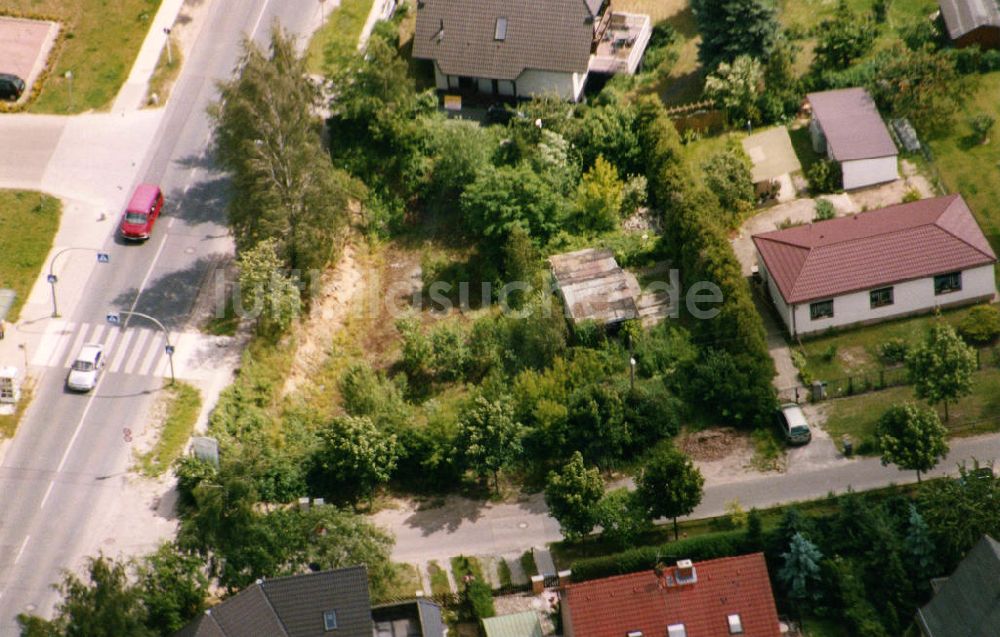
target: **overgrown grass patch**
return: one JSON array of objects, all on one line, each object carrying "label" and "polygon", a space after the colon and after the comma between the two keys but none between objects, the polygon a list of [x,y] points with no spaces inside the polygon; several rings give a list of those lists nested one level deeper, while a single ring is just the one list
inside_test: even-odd
[{"label": "overgrown grass patch", "polygon": [[450,561],[453,576],[457,584],[468,576],[486,582],[481,562],[475,557],[460,555],[461,556],[452,557]]},{"label": "overgrown grass patch", "polygon": [[152,449],[138,458],[140,472],[147,476],[154,477],[162,474],[180,454],[191,435],[201,407],[201,395],[197,389],[185,382],[177,382],[165,389],[163,399],[167,402],[165,416],[156,443]]},{"label": "overgrown grass patch", "polygon": [[323,73],[336,70],[343,66],[357,50],[360,35],[373,4],[373,0],[342,0],[339,6],[329,12],[322,27],[314,33],[307,50],[307,63],[309,71],[313,73]]},{"label": "overgrown grass patch", "polygon": [[153,74],[150,79],[147,91],[146,105],[156,94],[156,102],[161,105],[165,104],[180,72],[183,61],[183,53],[175,36],[171,35],[171,50],[169,56],[166,45],[162,50]]},{"label": "overgrown grass patch", "polygon": [[[401,563],[393,563],[394,577],[388,586],[384,596],[385,601],[400,599],[408,599],[414,597],[417,591],[422,591],[422,584],[417,567],[411,564]],[[374,600],[377,602],[381,600]]]},{"label": "overgrown grass patch", "polygon": [[[62,44],[54,51],[50,72],[38,98],[27,110],[38,113],[69,113],[109,107],[128,74],[160,4],[160,0],[53,0],[4,0],[3,9],[17,15],[50,17],[59,21],[63,32]],[[72,81],[65,77],[66,71],[72,72]]]},{"label": "overgrown grass patch", "polygon": [[510,567],[505,558],[499,558],[498,565],[498,577],[500,586],[504,588],[512,586],[512,573]]},{"label": "overgrown grass patch", "polygon": [[41,193],[30,191],[0,190],[0,256],[0,287],[13,289],[17,296],[6,320],[11,323],[16,322],[21,308],[39,274],[53,243],[54,236],[58,229],[62,207],[58,199]]},{"label": "overgrown grass patch", "polygon": [[437,596],[451,594],[451,588],[447,574],[439,565],[435,560],[428,563],[427,570],[431,586],[431,594]]}]

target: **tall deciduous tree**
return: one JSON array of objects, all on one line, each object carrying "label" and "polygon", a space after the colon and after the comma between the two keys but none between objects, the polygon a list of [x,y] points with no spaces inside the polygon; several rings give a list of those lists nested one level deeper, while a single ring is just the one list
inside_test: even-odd
[{"label": "tall deciduous tree", "polygon": [[499,471],[512,463],[521,454],[521,424],[515,420],[511,400],[507,397],[501,397],[492,401],[481,395],[476,397],[473,405],[462,417],[460,421],[461,440],[465,450],[465,454],[471,468],[482,477],[489,475],[493,478],[494,488],[499,495]]},{"label": "tall deciduous tree", "polygon": [[138,567],[136,585],[147,612],[146,625],[163,635],[173,634],[204,611],[208,594],[209,581],[204,571],[204,561],[194,554],[181,550],[174,544],[164,543],[153,553],[147,556]]},{"label": "tall deciduous tree", "polygon": [[649,528],[650,524],[645,507],[636,493],[624,487],[607,493],[597,505],[597,522],[602,530],[602,536],[606,541],[620,549],[632,546],[643,532]]},{"label": "tall deciduous tree", "polygon": [[705,79],[705,95],[714,101],[718,107],[722,109],[731,123],[742,126],[748,121],[757,122],[761,119],[757,102],[764,89],[764,69],[757,59],[742,54],[731,63],[725,62],[720,63],[714,72]]},{"label": "tall deciduous tree", "polygon": [[852,62],[866,54],[871,48],[877,33],[876,27],[867,16],[858,16],[850,8],[845,0],[841,0],[838,4],[833,17],[823,21],[818,31],[819,40],[815,50],[816,63],[823,68],[842,69],[847,68]]},{"label": "tall deciduous tree", "polygon": [[820,563],[823,557],[818,548],[801,533],[795,533],[790,542],[787,552],[781,554],[784,561],[778,573],[778,578],[785,586],[788,591],[789,597],[798,601],[806,601],[815,600],[819,598],[820,568]]},{"label": "tall deciduous tree", "polygon": [[881,460],[883,465],[896,464],[900,469],[916,470],[919,483],[922,473],[931,470],[948,452],[947,433],[934,410],[921,408],[911,403],[905,403],[890,407],[881,417],[876,427],[876,439],[882,454]]},{"label": "tall deciduous tree", "polygon": [[910,379],[914,386],[916,396],[932,405],[943,403],[946,422],[949,418],[948,403],[972,392],[972,376],[976,368],[976,355],[974,350],[966,344],[951,326],[939,318],[931,326],[923,342],[912,350],[905,359]]},{"label": "tall deciduous tree", "polygon": [[709,69],[715,69],[721,62],[732,62],[742,54],[764,61],[768,60],[779,33],[779,26],[773,5],[765,0],[693,0],[692,5],[702,39],[699,49],[699,59]]},{"label": "tall deciduous tree", "polygon": [[679,516],[690,514],[701,501],[703,493],[704,478],[688,457],[672,446],[660,446],[652,455],[644,466],[641,474],[637,481],[637,496],[650,516],[654,518],[664,517],[673,519],[675,540],[679,537],[677,520]]},{"label": "tall deciduous tree", "polygon": [[604,482],[596,468],[586,468],[582,454],[577,450],[560,472],[549,472],[545,491],[545,500],[552,514],[559,522],[562,533],[567,539],[575,540],[585,536],[592,531],[597,519],[597,505],[604,494]]},{"label": "tall deciduous tree", "polygon": [[874,72],[869,88],[879,105],[896,116],[909,118],[920,131],[932,132],[946,129],[952,124],[954,116],[960,108],[962,95],[968,94],[967,80],[960,77],[953,57],[939,54],[929,48],[911,50],[899,44],[878,54]]},{"label": "tall deciduous tree", "polygon": [[329,497],[341,498],[363,495],[371,499],[376,488],[388,481],[396,464],[398,453],[396,436],[379,430],[368,417],[347,417],[336,418],[329,427],[319,433],[320,443],[315,455],[311,481]]},{"label": "tall deciduous tree", "polygon": [[283,264],[278,254],[278,241],[273,238],[267,238],[241,252],[238,259],[240,292],[242,313],[256,317],[257,329],[261,334],[275,336],[286,330],[298,315],[301,309],[301,293],[296,281],[285,275]]},{"label": "tall deciduous tree", "polygon": [[738,224],[746,213],[753,209],[756,199],[756,195],[753,182],[751,161],[742,148],[734,147],[715,153],[702,163],[701,167],[704,175],[706,185],[717,197],[727,224],[731,226]]},{"label": "tall deciduous tree", "polygon": [[970,468],[964,464],[959,466],[959,478],[954,480],[936,480],[923,485],[919,493],[918,503],[919,509],[930,529],[944,570],[950,570],[984,534],[1000,535],[1000,479],[993,475],[992,469],[980,465],[977,460]]},{"label": "tall deciduous tree", "polygon": [[56,606],[54,619],[50,621],[19,614],[18,619],[22,626],[22,634],[31,637],[51,636],[70,637],[118,637],[125,635],[140,637],[152,637],[158,633],[145,625],[146,611],[137,588],[129,584],[128,564],[101,555],[88,561],[86,580],[82,580],[72,573],[66,572],[58,588],[64,599]]},{"label": "tall deciduous tree", "polygon": [[233,195],[227,211],[238,249],[244,250],[267,238],[275,238],[280,256],[286,266],[306,272],[324,267],[335,253],[335,240],[345,220],[349,192],[352,186],[346,175],[334,169],[320,142],[321,125],[314,111],[319,102],[319,89],[307,78],[305,62],[298,53],[293,38],[275,26],[269,49],[265,52],[247,39],[237,77],[221,85],[221,100],[209,110],[215,122],[215,153],[220,165],[232,173]]}]

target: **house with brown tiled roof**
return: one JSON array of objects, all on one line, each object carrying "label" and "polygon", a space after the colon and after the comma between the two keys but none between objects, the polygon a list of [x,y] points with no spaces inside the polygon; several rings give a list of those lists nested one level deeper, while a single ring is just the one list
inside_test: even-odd
[{"label": "house with brown tiled roof", "polygon": [[807,94],[807,98],[812,112],[810,131],[814,149],[839,165],[842,177],[842,187],[846,190],[855,189],[898,179],[898,151],[872,97],[865,88],[849,88]]},{"label": "house with brown tiled roof", "polygon": [[874,322],[889,318],[926,312],[939,308],[992,300],[996,293],[994,270],[996,255],[960,194],[917,201],[821,222],[754,235],[759,270],[774,305],[791,335],[809,334],[836,327]]},{"label": "house with brown tiled roof", "polygon": [[780,626],[763,553],[695,562],[681,560],[674,566],[567,585],[561,592],[561,610],[565,637],[729,637],[733,635],[748,637],[780,637]]},{"label": "house with brown tiled roof", "polygon": [[589,73],[636,73],[652,32],[649,16],[612,11],[609,0],[419,0],[412,57],[433,61],[437,89],[449,92],[473,92],[509,97],[528,97],[553,93],[571,102],[580,99]]}]

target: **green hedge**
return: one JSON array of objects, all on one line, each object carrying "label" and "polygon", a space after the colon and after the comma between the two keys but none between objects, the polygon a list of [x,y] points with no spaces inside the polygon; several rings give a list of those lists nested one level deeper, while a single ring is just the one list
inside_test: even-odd
[{"label": "green hedge", "polygon": [[717,198],[705,189],[696,186],[696,181],[684,161],[680,138],[660,100],[644,99],[638,106],[650,198],[662,211],[664,223],[664,252],[672,257],[672,267],[678,267],[685,291],[699,281],[714,283],[722,291],[722,300],[715,318],[689,321],[697,343],[728,352],[748,374],[752,387],[741,392],[741,410],[732,416],[733,424],[761,426],[767,424],[776,405],[776,396],[770,380],[774,377],[774,366],[768,350],[764,325],[751,296],[751,291],[730,243]]},{"label": "green hedge", "polygon": [[736,530],[698,536],[673,542],[658,546],[639,547],[611,555],[574,561],[571,566],[572,578],[576,582],[589,580],[655,568],[657,562],[669,564],[681,559],[689,559],[697,561],[737,555],[763,550],[761,546],[752,546],[744,530]]}]

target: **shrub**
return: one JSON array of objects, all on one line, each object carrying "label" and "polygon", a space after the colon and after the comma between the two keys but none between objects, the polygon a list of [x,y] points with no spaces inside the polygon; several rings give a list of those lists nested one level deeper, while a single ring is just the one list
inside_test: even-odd
[{"label": "shrub", "polygon": [[836,357],[838,348],[835,344],[831,344],[826,348],[825,348],[821,354],[821,359],[825,362],[829,363]]},{"label": "shrub", "polygon": [[473,579],[467,583],[465,590],[466,600],[468,603],[472,618],[479,620],[492,617],[496,614],[493,601],[492,592],[489,586],[480,579]]},{"label": "shrub", "polygon": [[821,160],[814,163],[807,171],[807,179],[809,183],[810,190],[813,194],[830,193],[839,189],[841,181],[839,165],[835,162],[828,160]]},{"label": "shrub", "polygon": [[978,113],[968,119],[968,125],[972,133],[972,139],[978,144],[984,144],[988,139],[989,134],[995,123],[995,119],[991,116],[985,113]]},{"label": "shrub", "polygon": [[836,213],[833,203],[826,199],[821,198],[816,200],[815,205],[815,210],[814,221],[822,221],[832,219],[835,217]]},{"label": "shrub", "polygon": [[993,343],[1000,335],[1000,311],[995,305],[981,305],[973,308],[960,322],[958,328],[959,333],[965,341],[973,345],[987,345]]},{"label": "shrub", "polygon": [[914,202],[919,201],[922,197],[919,191],[915,189],[909,189],[904,195],[902,199],[902,203],[910,203]]},{"label": "shrub", "polygon": [[899,337],[889,339],[878,345],[877,349],[879,357],[887,364],[891,365],[902,364],[905,360],[910,348],[909,343],[904,339]]}]

